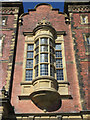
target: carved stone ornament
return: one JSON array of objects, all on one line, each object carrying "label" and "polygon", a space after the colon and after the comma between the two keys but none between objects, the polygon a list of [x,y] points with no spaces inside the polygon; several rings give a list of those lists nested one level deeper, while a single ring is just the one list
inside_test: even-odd
[{"label": "carved stone ornament", "polygon": [[90,10],[90,5],[69,5],[68,7],[68,11],[71,12],[89,12]]},{"label": "carved stone ornament", "polygon": [[0,14],[13,14],[18,13],[18,8],[14,7],[15,8],[7,7],[0,7]]},{"label": "carved stone ornament", "polygon": [[38,23],[36,26],[45,25],[51,25],[51,23],[44,18],[39,22]]}]

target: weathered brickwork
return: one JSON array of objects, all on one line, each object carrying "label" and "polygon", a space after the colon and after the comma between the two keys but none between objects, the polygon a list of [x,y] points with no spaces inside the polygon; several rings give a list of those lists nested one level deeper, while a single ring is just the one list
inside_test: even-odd
[{"label": "weathered brickwork", "polygon": [[[86,12],[87,13],[79,13],[75,12],[77,13],[72,13],[70,17],[71,17],[71,22],[72,36],[74,40],[73,43],[74,43],[74,47],[76,59],[77,68],[78,72],[78,77],[80,89],[81,101],[82,105],[82,109],[87,110],[85,109],[89,109],[89,101],[88,97],[89,93],[88,94],[89,86],[89,75],[88,77],[89,73],[88,70],[89,62],[89,58],[88,60],[89,55],[86,55],[87,49],[87,45],[85,40],[83,36],[83,34],[88,34],[90,30],[89,19],[90,14]],[[88,15],[88,24],[81,24],[81,21],[80,16],[84,14],[84,15]]]},{"label": "weathered brickwork", "polygon": [[[12,99],[12,103],[15,107],[15,109],[16,113],[21,112],[19,113],[26,112],[24,113],[29,112],[31,113],[36,112],[43,112],[43,111],[36,107],[31,101],[32,100],[19,100],[18,97],[21,93],[21,87],[20,83],[22,82],[23,66],[23,64],[16,64],[19,63],[23,63],[23,58],[25,53],[24,52],[25,42],[25,38],[23,34],[23,32],[32,32],[33,30],[36,26],[36,24],[44,18],[48,20],[55,29],[57,31],[66,31],[66,35],[64,36],[65,52],[66,63],[67,79],[70,84],[69,89],[69,93],[72,95],[73,99],[69,100],[63,100],[62,103],[62,107],[57,111],[55,112],[64,112],[77,111],[77,112],[81,110],[79,92],[79,88],[77,78],[77,73],[73,71],[76,71],[76,66],[73,48],[73,43],[70,30],[70,26],[68,26],[65,22],[65,15],[63,14],[57,13],[59,12],[51,9],[50,10],[50,6],[46,5],[40,5],[42,6],[38,6],[35,11],[30,11],[29,9],[29,14],[25,15],[23,15],[22,20],[23,20],[22,24],[24,24],[19,27],[19,33],[17,45],[16,57],[15,64],[14,80],[13,83]],[[30,106],[26,106],[29,104]],[[17,87],[18,85],[18,89]],[[20,107],[21,106],[23,107]],[[30,108],[31,107],[31,110]]]},{"label": "weathered brickwork", "polygon": [[[22,2],[17,2],[12,4],[12,2],[8,3],[3,4],[2,11],[0,7],[0,15],[6,18],[6,25],[1,27],[0,26],[0,31],[2,31],[2,35],[6,35],[3,41],[2,54],[0,58],[0,69],[1,67],[0,76],[0,87],[2,95],[0,93],[0,116],[2,119],[17,120],[90,120],[90,104],[89,100],[90,96],[89,91],[90,90],[89,79],[90,66],[89,65],[90,61],[89,56],[90,58],[90,52],[89,54],[88,49],[86,38],[85,40],[85,35],[89,34],[90,24],[89,18],[87,24],[81,24],[81,16],[84,15],[90,17],[89,8],[90,10],[88,3],[65,3],[65,9],[64,13],[59,12],[58,9],[53,9],[51,5],[42,3],[37,5],[34,9],[29,9],[27,13],[23,13],[23,7]],[[26,55],[27,57],[26,50],[27,52],[26,44],[32,41],[32,45],[35,41],[35,33],[38,28],[38,24],[44,24],[40,21],[46,21],[45,25],[47,24],[51,24],[51,27],[55,29],[55,34],[63,43],[64,56],[63,61],[65,58],[65,66],[66,76],[65,81],[58,82],[62,89],[64,94],[60,94],[62,99],[61,106],[55,111],[51,110],[47,112],[46,109],[42,109],[36,104],[34,102],[30,97],[31,92],[33,91],[32,82],[28,81],[25,81],[25,73]],[[50,30],[46,28],[45,35]],[[53,106],[57,107],[52,104],[52,108],[53,110]],[[65,85],[67,89],[64,90]],[[45,90],[43,93],[44,94]]]}]

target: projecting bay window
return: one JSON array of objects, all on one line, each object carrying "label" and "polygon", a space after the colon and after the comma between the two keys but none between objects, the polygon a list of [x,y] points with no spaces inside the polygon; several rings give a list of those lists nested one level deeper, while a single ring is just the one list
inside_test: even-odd
[{"label": "projecting bay window", "polygon": [[57,80],[64,80],[63,69],[63,64],[62,51],[62,44],[60,43],[58,44],[56,44],[55,48],[56,52],[55,50],[56,60],[56,68]]},{"label": "projecting bay window", "polygon": [[26,66],[26,81],[31,81],[33,76],[33,45],[32,44],[28,44],[27,47],[27,53]]},{"label": "projecting bay window", "polygon": [[46,76],[46,75],[54,77],[55,76],[54,73],[55,75],[54,68],[55,70],[54,63],[54,49],[53,44],[54,46],[53,41],[51,38],[46,37],[42,37],[38,39],[35,41],[35,67],[34,65],[35,71],[35,78],[38,77],[42,76]]}]

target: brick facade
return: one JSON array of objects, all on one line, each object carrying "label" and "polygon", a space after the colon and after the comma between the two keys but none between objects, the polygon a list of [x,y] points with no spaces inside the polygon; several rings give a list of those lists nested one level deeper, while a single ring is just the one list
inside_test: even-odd
[{"label": "brick facade", "polygon": [[[83,34],[89,34],[90,24],[89,18],[88,21],[88,24],[81,24],[81,21],[80,16],[85,15],[89,16],[88,17],[88,18],[90,17],[90,13],[89,12],[88,7],[83,10],[83,5],[88,6],[88,3],[65,3],[65,9],[64,13],[59,12],[57,9],[53,9],[51,5],[47,4],[40,4],[35,7],[35,9],[31,10],[29,9],[27,14],[23,13],[23,9],[21,12],[17,11],[17,10],[21,8],[22,10],[22,4],[18,3],[17,2],[18,6],[17,8],[15,2],[13,7],[15,7],[13,14],[5,14],[5,15],[2,13],[3,16],[7,16],[7,22],[6,26],[2,27],[2,32],[5,36],[4,42],[3,45],[3,55],[0,59],[0,63],[2,68],[0,73],[2,77],[1,78],[0,82],[1,82],[0,86],[1,90],[4,85],[7,92],[8,92],[11,99],[11,105],[14,106],[14,112],[13,119],[15,119],[15,115],[16,116],[18,120],[20,119],[41,120],[45,119],[54,120],[58,120],[62,118],[64,120],[70,119],[71,120],[75,119],[76,120],[81,120],[85,118],[85,120],[89,120],[89,113],[90,115],[89,90],[89,57],[90,54],[89,51],[87,56],[87,45],[84,38]],[[65,97],[63,98],[62,96],[62,103],[61,107],[57,110],[56,111],[46,112],[38,107],[38,106],[33,103],[31,99],[25,98],[24,94],[22,96],[23,86],[21,85],[26,84],[26,87],[27,86],[32,83],[23,83],[23,72],[25,68],[24,65],[25,54],[26,54],[25,50],[26,40],[28,41],[32,39],[26,39],[27,35],[23,35],[26,33],[33,38],[34,34],[33,30],[36,28],[38,22],[39,22],[44,19],[48,21],[49,21],[51,25],[55,30],[56,31],[58,36],[61,36],[57,33],[59,33],[63,36],[64,41],[64,45],[66,68],[67,81],[59,84],[63,85],[61,86],[67,85],[68,87],[68,94],[66,95],[61,95]],[[12,119],[10,115],[8,119]],[[12,7],[12,4],[8,7]],[[67,34],[62,34],[64,32]],[[24,99],[22,99],[23,97],[24,95]],[[82,7],[82,12],[81,10]],[[7,115],[6,118],[7,120]]]}]

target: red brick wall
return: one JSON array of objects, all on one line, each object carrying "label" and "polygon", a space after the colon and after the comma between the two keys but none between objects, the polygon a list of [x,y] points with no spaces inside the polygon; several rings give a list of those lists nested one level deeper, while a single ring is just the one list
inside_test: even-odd
[{"label": "red brick wall", "polygon": [[[75,35],[73,36],[74,40],[75,47],[74,45],[75,51],[75,55],[77,64],[78,78],[79,85],[80,89],[80,94],[82,102],[83,100],[82,105],[82,109],[90,109],[89,100],[88,98],[89,94],[89,72],[88,70],[89,66],[88,57],[90,56],[86,55],[86,50],[85,41],[83,35],[84,34],[90,33],[89,31],[90,31],[88,27],[90,26],[89,24],[85,25],[86,24],[81,24],[80,15],[84,14],[89,16],[88,17],[88,18],[90,17],[90,13],[73,13],[72,18],[72,24],[75,24],[72,27],[72,31],[74,31]],[[87,59],[86,61],[84,60]],[[79,26],[79,30],[78,28]]]},{"label": "red brick wall", "polygon": [[1,75],[0,80],[0,89],[2,89],[2,88],[6,83],[7,72],[9,59],[10,54],[9,56],[10,50],[11,41],[12,37],[12,33],[15,31],[11,30],[4,30],[6,29],[11,29],[12,28],[13,30],[14,26],[13,27],[14,19],[14,15],[2,15],[2,17],[5,16],[7,17],[7,21],[5,26],[2,26],[3,31],[2,29],[2,31],[0,31],[3,37],[4,34],[5,36],[5,40],[4,38],[3,43],[2,47],[3,45],[2,52],[2,57],[0,57],[0,69],[1,67],[0,73],[0,77]]},{"label": "red brick wall", "polygon": [[13,106],[15,107],[15,112],[18,113],[27,113],[44,112],[38,108],[33,104],[31,100],[19,100],[18,95],[22,94],[21,93],[21,86],[20,84],[22,80],[23,64],[24,48],[25,42],[25,38],[23,34],[23,32],[32,32],[33,30],[36,26],[36,24],[44,18],[45,18],[51,23],[52,27],[54,27],[56,31],[66,31],[67,35],[65,37],[64,35],[65,47],[65,53],[66,63],[67,79],[70,84],[69,89],[69,93],[72,95],[73,99],[69,100],[63,100],[62,105],[62,107],[57,111],[55,112],[77,112],[81,110],[80,101],[79,88],[77,75],[77,71],[76,67],[75,58],[73,42],[72,37],[71,28],[70,24],[69,27],[65,22],[65,18],[64,14],[59,14],[58,11],[52,10],[51,10],[49,6],[45,5],[42,5],[37,7],[36,11],[29,11],[29,14],[23,16],[23,25],[19,27],[19,31],[18,38],[17,47],[15,65],[14,77],[13,82],[12,97],[11,101]]}]

